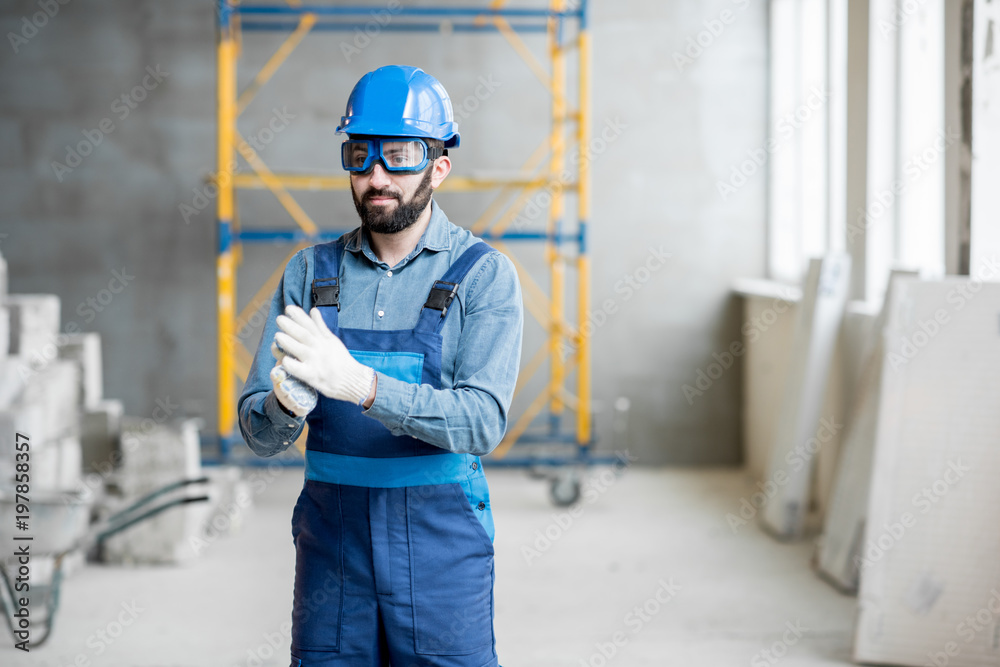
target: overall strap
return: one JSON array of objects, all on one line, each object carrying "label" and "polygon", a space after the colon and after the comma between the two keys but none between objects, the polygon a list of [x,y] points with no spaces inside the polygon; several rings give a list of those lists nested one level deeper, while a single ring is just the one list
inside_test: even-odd
[{"label": "overall strap", "polygon": [[313,306],[330,309],[322,311],[326,317],[328,325],[332,328],[336,327],[340,305],[339,301],[340,293],[339,273],[340,261],[345,246],[339,241],[314,245],[314,278],[311,289]]},{"label": "overall strap", "polygon": [[444,276],[435,282],[422,309],[415,330],[439,332],[443,326],[449,308],[457,293],[458,286],[475,263],[486,254],[495,250],[485,242],[480,241],[470,246],[446,272]]}]

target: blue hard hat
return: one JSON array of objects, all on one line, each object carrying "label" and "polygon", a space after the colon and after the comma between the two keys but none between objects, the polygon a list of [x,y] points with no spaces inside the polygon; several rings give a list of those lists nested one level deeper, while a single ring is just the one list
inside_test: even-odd
[{"label": "blue hard hat", "polygon": [[392,65],[382,67],[366,74],[356,84],[349,97],[345,114],[335,132],[351,135],[418,137],[442,140],[446,148],[459,146],[460,139],[450,99],[444,87],[437,79],[416,67]]}]

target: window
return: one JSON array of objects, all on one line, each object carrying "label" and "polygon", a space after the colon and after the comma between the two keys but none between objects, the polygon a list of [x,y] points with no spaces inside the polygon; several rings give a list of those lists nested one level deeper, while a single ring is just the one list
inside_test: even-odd
[{"label": "window", "polygon": [[799,282],[809,258],[833,251],[845,251],[853,256],[853,297],[881,302],[890,269],[899,265],[932,276],[944,274],[947,257],[958,252],[953,242],[946,243],[946,230],[959,224],[960,187],[947,186],[949,173],[958,181],[960,128],[953,125],[960,96],[960,67],[949,67],[961,46],[959,12],[942,0],[771,0],[771,90],[770,139],[775,147],[770,169],[768,264],[771,279]]}]

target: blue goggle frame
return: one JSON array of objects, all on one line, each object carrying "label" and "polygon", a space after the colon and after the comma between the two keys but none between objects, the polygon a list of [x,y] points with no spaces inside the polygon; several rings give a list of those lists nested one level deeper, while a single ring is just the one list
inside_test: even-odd
[{"label": "blue goggle frame", "polygon": [[[376,162],[380,163],[386,171],[398,174],[413,174],[421,172],[434,160],[447,154],[447,149],[429,146],[422,138],[398,137],[384,137],[382,138],[352,138],[345,141],[342,145],[342,166],[346,171],[366,175],[372,171]],[[383,152],[384,144],[392,144],[401,142],[413,142],[421,145],[423,149],[423,158],[416,164],[408,164],[404,166],[393,166]],[[354,166],[352,158],[354,150],[363,145],[367,151],[364,163],[359,166]]]}]

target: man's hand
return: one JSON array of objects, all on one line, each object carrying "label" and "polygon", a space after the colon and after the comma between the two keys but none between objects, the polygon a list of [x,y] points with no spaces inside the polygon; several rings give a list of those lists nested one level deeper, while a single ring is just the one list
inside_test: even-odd
[{"label": "man's hand", "polygon": [[289,305],[284,314],[278,316],[276,322],[281,331],[275,335],[275,341],[289,356],[285,358],[284,367],[289,374],[316,388],[324,396],[357,404],[363,403],[369,396],[375,377],[375,370],[356,361],[339,338],[330,331],[317,308],[313,308],[309,316],[299,306]]},{"label": "man's hand", "polygon": [[318,399],[316,390],[296,378],[289,375],[284,365],[285,361],[289,358],[276,342],[272,342],[271,351],[276,360],[276,364],[270,373],[270,377],[276,397],[283,407],[291,413],[299,417],[307,415],[316,406]]}]

